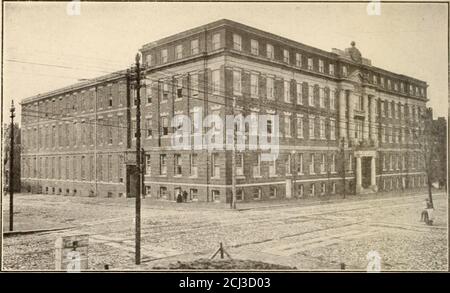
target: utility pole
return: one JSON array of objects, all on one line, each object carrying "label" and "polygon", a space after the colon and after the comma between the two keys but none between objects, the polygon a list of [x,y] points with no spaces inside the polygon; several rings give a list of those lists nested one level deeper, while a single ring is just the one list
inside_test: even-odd
[{"label": "utility pole", "polygon": [[136,66],[136,134],[135,132],[136,140],[136,169],[137,177],[136,184],[135,207],[135,264],[139,265],[141,261],[141,196],[141,134],[140,123],[141,117],[141,113],[140,109],[141,105],[140,96],[140,57],[139,53],[135,56]]},{"label": "utility pole", "polygon": [[345,151],[345,139],[344,137],[340,140],[342,140],[342,150],[341,148],[342,154],[342,162],[343,180],[343,197],[345,200],[346,194],[346,185],[345,187],[346,181],[346,168]]},{"label": "utility pole", "polygon": [[[232,159],[232,192],[231,207],[232,209],[236,209],[236,142],[237,138],[236,136],[237,134],[236,130],[237,126],[236,123],[233,123],[233,138]],[[237,99],[233,98],[233,121],[235,118],[235,114],[236,100]]]},{"label": "utility pole", "polygon": [[14,102],[12,101],[10,110],[11,114],[10,119],[11,117],[10,146],[10,160],[9,181],[9,191],[10,195],[9,210],[9,230],[13,232],[13,198],[14,194],[13,187],[13,171],[14,149],[14,119],[15,115],[14,113],[15,111]]}]

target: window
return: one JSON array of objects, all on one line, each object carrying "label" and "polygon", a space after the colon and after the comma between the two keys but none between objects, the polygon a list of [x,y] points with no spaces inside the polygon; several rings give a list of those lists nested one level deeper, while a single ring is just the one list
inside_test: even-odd
[{"label": "window", "polygon": [[315,107],[314,106],[314,89],[315,89],[313,85],[311,85],[309,86],[308,95],[308,100],[309,106]]},{"label": "window", "polygon": [[198,189],[190,189],[190,199],[193,201],[198,201]]},{"label": "window", "polygon": [[336,156],[337,155],[333,154],[331,156],[331,161],[330,172],[335,173],[336,171]]},{"label": "window", "polygon": [[355,106],[356,110],[362,111],[363,109],[363,97],[364,96],[361,95],[357,96],[355,103],[356,101],[356,105]]},{"label": "window", "polygon": [[348,75],[347,66],[343,65],[342,68],[342,75],[345,77]]},{"label": "window", "polygon": [[253,40],[252,38],[251,43],[251,53],[255,55],[259,55],[259,44],[257,40]]},{"label": "window", "polygon": [[334,119],[330,119],[330,126],[329,124],[330,130],[330,140],[335,140],[336,138],[336,124]]},{"label": "window", "polygon": [[398,91],[398,84],[396,81],[394,84],[394,90],[397,91]]},{"label": "window", "polygon": [[183,79],[182,77],[178,77],[176,80],[176,94],[177,94],[176,98],[178,99],[182,99],[183,95]]},{"label": "window", "polygon": [[190,157],[190,176],[193,177],[197,177],[198,175],[198,168],[197,164],[198,156],[197,154],[191,154]]},{"label": "window", "polygon": [[303,138],[303,115],[301,114],[297,114],[297,137],[299,138]]},{"label": "window", "polygon": [[181,59],[183,56],[183,48],[181,44],[179,45],[177,45],[175,51],[176,51],[175,53],[176,59]]},{"label": "window", "polygon": [[291,103],[290,90],[290,85],[289,81],[284,81],[284,89],[283,87],[284,93],[284,101],[287,103]]},{"label": "window", "polygon": [[362,132],[363,134],[363,121],[358,119],[359,120],[355,119],[354,121],[355,127],[355,138],[360,139],[364,138],[363,137]]},{"label": "window", "polygon": [[196,40],[191,40],[191,54],[194,55],[199,53],[199,43],[198,39],[194,39]]},{"label": "window", "polygon": [[241,81],[241,72],[239,71],[233,71],[233,94],[237,94],[240,95],[241,93],[242,88]]},{"label": "window", "polygon": [[152,102],[152,85],[153,84],[149,83],[148,84],[147,83],[145,87],[147,102],[147,104],[151,104]]},{"label": "window", "polygon": [[319,120],[319,133],[320,139],[325,139],[325,119],[324,117],[320,117]]},{"label": "window", "polygon": [[297,53],[295,54],[296,58],[296,66],[298,67],[302,67],[302,55],[299,53]]},{"label": "window", "polygon": [[291,154],[287,154],[286,165],[286,175],[290,175],[292,173],[291,170]]},{"label": "window", "polygon": [[253,191],[253,199],[256,200],[260,200],[261,198],[261,188],[254,188]]},{"label": "window", "polygon": [[315,156],[316,155],[312,154],[310,156],[309,174],[315,174]]},{"label": "window", "polygon": [[308,70],[313,70],[313,59],[312,58],[308,58]]},{"label": "window", "polygon": [[266,47],[267,58],[271,59],[272,61],[274,58],[274,49],[273,45],[269,44],[267,44]]},{"label": "window", "polygon": [[353,170],[353,155],[351,154],[349,154],[348,161],[348,170],[351,171]]},{"label": "window", "polygon": [[233,34],[233,47],[236,51],[237,50],[241,51],[242,49],[242,43],[241,43],[242,41],[241,36],[237,34]]},{"label": "window", "polygon": [[301,83],[299,82],[296,83],[297,100],[297,104],[299,105],[303,105],[303,91],[302,93],[303,88]]},{"label": "window", "polygon": [[213,153],[211,154],[211,158],[212,176],[214,178],[220,178],[220,169],[219,154],[217,153]]},{"label": "window", "polygon": [[167,173],[167,155],[165,154],[161,154],[160,157],[160,175],[166,175]]},{"label": "window", "polygon": [[326,191],[326,185],[323,181],[321,184],[321,195],[325,195]]},{"label": "window", "polygon": [[319,71],[320,73],[324,73],[324,61],[320,59],[319,60]]},{"label": "window", "polygon": [[329,64],[329,75],[334,75],[335,74],[334,65],[335,64]]},{"label": "window", "polygon": [[174,157],[174,174],[179,176],[182,175],[182,159],[181,154],[175,154]]},{"label": "window", "polygon": [[159,191],[160,195],[159,193],[160,198],[165,199],[167,199],[168,195],[167,187],[161,186],[160,188],[160,193]]},{"label": "window", "polygon": [[258,75],[256,74],[251,74],[251,96],[256,98],[258,95],[258,91],[259,87],[258,82]]},{"label": "window", "polygon": [[215,94],[219,94],[220,92],[220,71],[218,70],[213,70],[212,73],[212,93]]},{"label": "window", "polygon": [[319,106],[322,108],[326,107],[325,106],[324,88],[319,88]]},{"label": "window", "polygon": [[256,160],[256,164],[257,165],[253,166],[253,176],[256,177],[260,177],[261,171],[260,173],[261,169],[261,154],[257,154]]},{"label": "window", "polygon": [[[220,48],[221,46],[221,40],[220,40],[221,38],[220,33],[216,33],[213,35],[212,42],[212,50],[216,50]],[[233,39],[234,41],[234,37],[233,35]]]},{"label": "window", "polygon": [[146,57],[146,62],[148,67],[149,66],[153,65],[153,58],[152,54],[148,54]]},{"label": "window", "polygon": [[269,191],[269,197],[272,198],[276,198],[277,196],[277,188],[273,186],[270,186]]},{"label": "window", "polygon": [[276,175],[276,163],[277,161],[275,156],[273,156],[273,157],[269,164],[269,176],[271,177],[275,177]]},{"label": "window", "polygon": [[169,122],[168,117],[161,117],[161,129],[160,131],[162,136],[167,136],[169,133]]},{"label": "window", "polygon": [[315,133],[315,117],[312,115],[310,115],[309,118],[309,137],[310,139],[314,139]]},{"label": "window", "polygon": [[242,176],[244,175],[243,170],[244,162],[244,158],[243,153],[237,153],[236,158],[236,175],[238,176]]},{"label": "window", "polygon": [[267,98],[271,100],[275,99],[274,98],[274,79],[270,77],[267,77],[266,84],[267,90],[266,88],[267,94]]},{"label": "window", "polygon": [[329,91],[330,103],[330,108],[331,110],[335,110],[336,108],[336,93],[335,89],[333,89]]},{"label": "window", "polygon": [[169,85],[167,81],[164,81],[162,85],[162,101],[168,100],[169,89]]},{"label": "window", "polygon": [[315,196],[315,184],[311,184],[310,187],[310,196]]},{"label": "window", "polygon": [[283,60],[285,63],[289,63],[290,61],[289,51],[285,49],[283,49]]},{"label": "window", "polygon": [[161,52],[161,62],[163,63],[167,63],[168,59],[168,53],[167,49],[163,49]]},{"label": "window", "polygon": [[303,174],[303,155],[304,154],[301,153],[297,154],[296,166],[296,170],[298,174]]},{"label": "window", "polygon": [[291,137],[291,117],[290,115],[286,115],[284,118],[285,134],[284,132],[285,136],[286,137]]},{"label": "window", "polygon": [[298,198],[302,198],[304,194],[304,188],[303,184],[299,184],[301,185],[298,185],[297,190],[297,196]]},{"label": "window", "polygon": [[[146,175],[150,176],[151,174],[151,155],[147,154],[145,156],[145,175]],[[120,165],[120,162],[119,163]]]}]

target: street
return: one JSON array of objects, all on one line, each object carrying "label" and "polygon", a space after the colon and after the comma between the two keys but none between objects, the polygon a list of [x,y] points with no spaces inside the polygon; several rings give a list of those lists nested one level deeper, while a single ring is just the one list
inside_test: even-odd
[{"label": "street", "polygon": [[[365,271],[368,263],[367,253],[374,251],[380,255],[382,271],[412,270],[447,270],[448,262],[447,215],[447,197],[443,192],[434,191],[435,221],[434,226],[427,226],[419,220],[426,196],[425,192],[368,198],[363,200],[350,200],[322,203],[302,204],[301,200],[275,204],[268,202],[255,205],[247,205],[249,209],[231,210],[225,205],[216,205],[212,203],[176,204],[153,201],[144,198],[142,210],[142,264],[139,268],[134,265],[134,199],[90,198],[20,194],[15,196],[15,230],[26,230],[64,228],[63,230],[17,235],[4,237],[3,264],[5,270],[54,270],[54,244],[57,238],[64,233],[89,234],[89,269],[100,270],[107,264],[111,270],[148,270],[167,267],[170,263],[206,258],[215,252],[221,241],[232,258],[254,260],[293,267],[299,270],[341,270],[344,266],[346,270]],[[8,202],[5,196],[3,203],[4,218],[3,229],[8,231]]]}]

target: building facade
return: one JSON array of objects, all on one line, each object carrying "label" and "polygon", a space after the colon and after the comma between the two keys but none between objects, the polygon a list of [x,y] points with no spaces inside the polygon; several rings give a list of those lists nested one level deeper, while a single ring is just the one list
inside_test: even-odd
[{"label": "building facade", "polygon": [[[354,43],[346,50],[324,51],[228,20],[221,20],[144,45],[141,52],[145,64],[141,92],[141,110],[142,146],[144,150],[144,191],[147,197],[172,200],[182,191],[187,191],[189,200],[227,202],[231,199],[234,173],[237,201],[243,201],[348,194],[424,187],[426,181],[423,164],[415,138],[419,136],[423,127],[420,117],[426,106],[427,96],[426,82],[375,67],[359,52]],[[136,174],[131,160],[135,146],[134,130],[136,126],[136,94],[133,83],[126,70],[50,93],[23,100],[22,134],[25,147],[22,159],[23,185],[30,190],[53,193],[110,196],[132,196]],[[263,137],[252,131],[262,115],[274,118],[273,122],[264,124],[267,140],[277,140],[277,155],[268,161],[263,155],[268,151],[258,148],[235,151],[210,147],[227,141],[226,133],[218,131],[226,115],[251,117],[239,132],[249,141],[260,143]],[[174,142],[181,130],[189,130],[187,148],[174,148]],[[183,116],[193,119],[179,121],[173,117]],[[218,120],[207,120],[208,116],[222,118]]]}]

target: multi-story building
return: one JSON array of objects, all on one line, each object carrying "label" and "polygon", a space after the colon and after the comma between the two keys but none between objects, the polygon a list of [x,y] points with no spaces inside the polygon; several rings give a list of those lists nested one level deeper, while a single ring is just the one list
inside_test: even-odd
[{"label": "multi-story building", "polygon": [[[141,52],[145,64],[141,91],[142,115],[142,145],[145,151],[144,192],[150,197],[173,200],[181,191],[187,191],[190,200],[211,201],[230,201],[234,173],[237,200],[252,200],[330,195],[344,192],[361,194],[381,190],[398,190],[421,187],[426,183],[423,165],[415,139],[423,127],[419,118],[427,102],[427,82],[374,67],[369,59],[363,58],[354,43],[346,50],[325,51],[228,20],[221,20],[144,45]],[[23,135],[25,147],[22,162],[24,186],[45,192],[108,196],[132,193],[136,175],[126,154],[132,154],[135,147],[134,131],[136,123],[135,91],[132,84],[124,71],[56,91],[23,100]],[[252,117],[244,129],[238,129],[249,141],[252,136],[263,138],[249,130],[263,114],[275,119],[266,125],[266,136],[277,139],[278,155],[269,160],[263,159],[265,151],[260,149],[233,150],[211,148],[211,144],[227,141],[226,133],[216,131],[226,115]],[[181,149],[174,147],[174,136],[185,127],[192,132],[187,138],[188,146]],[[221,121],[172,121],[174,117],[205,117],[212,114],[222,117]]]}]

